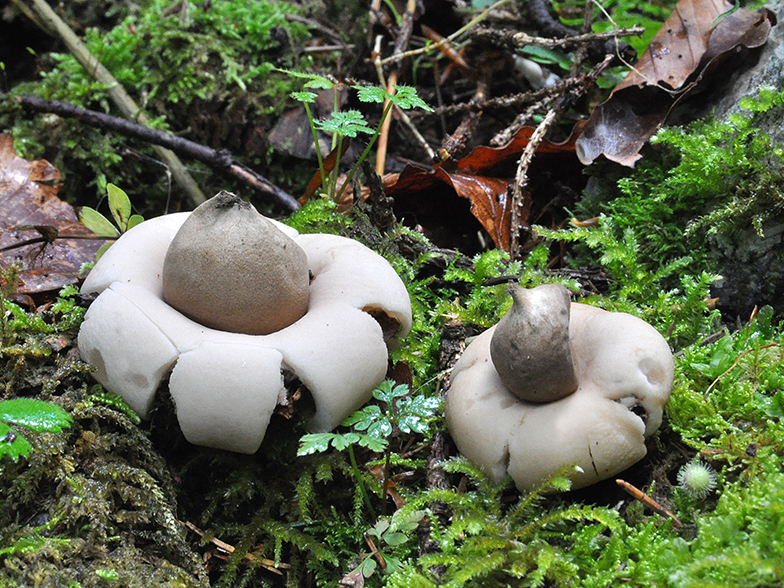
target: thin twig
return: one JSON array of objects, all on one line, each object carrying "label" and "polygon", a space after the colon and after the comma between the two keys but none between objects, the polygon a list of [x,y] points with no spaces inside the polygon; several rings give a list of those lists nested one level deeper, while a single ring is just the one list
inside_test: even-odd
[{"label": "thin twig", "polygon": [[570,102],[589,88],[614,59],[614,55],[607,55],[603,61],[595,66],[592,71],[581,79],[583,87],[577,86],[572,93],[564,93],[549,110],[544,118],[534,131],[519,160],[512,194],[510,238],[510,253],[513,260],[518,258],[520,242],[521,214],[523,208],[524,190],[528,182],[528,168],[534,155],[545,135],[558,116]]},{"label": "thin twig", "polygon": [[547,114],[534,131],[519,160],[512,195],[510,253],[513,260],[519,259],[519,245],[521,213],[523,208],[524,190],[528,182],[528,168],[532,159],[542,140],[562,109],[557,105],[550,108]]},{"label": "thin twig", "polygon": [[65,118],[74,118],[83,124],[97,128],[109,130],[159,146],[202,162],[217,171],[245,182],[260,192],[272,198],[288,211],[296,211],[300,206],[293,197],[254,171],[237,162],[227,150],[215,150],[180,137],[123,119],[79,107],[72,104],[51,100],[46,100],[33,96],[21,96],[16,99],[26,111],[53,113]]},{"label": "thin twig", "polygon": [[570,48],[576,45],[587,45],[597,41],[608,40],[629,36],[641,36],[645,31],[645,27],[625,27],[621,29],[599,33],[592,33],[560,38],[534,37],[522,32],[501,31],[484,27],[480,27],[471,33],[472,40],[479,40],[496,44],[517,48],[528,46],[535,46],[552,49],[561,48]]},{"label": "thin twig", "polygon": [[516,133],[522,128],[527,125],[536,113],[542,110],[552,102],[552,99],[545,99],[544,101],[531,105],[523,112],[517,115],[509,126],[492,137],[489,145],[497,147],[503,146],[510,142]]},{"label": "thin twig", "polygon": [[395,104],[394,112],[396,117],[406,126],[422,149],[423,149],[431,161],[435,160],[436,154],[418,130],[407,114]]},{"label": "thin twig", "polygon": [[[398,54],[403,53],[408,44],[413,28],[413,20],[417,5],[416,0],[408,0],[400,27],[400,33],[396,41],[394,49],[394,54]],[[387,115],[382,121],[378,142],[376,157],[376,172],[382,177],[384,173],[390,126],[392,117]],[[400,72],[399,66],[391,72],[388,78],[386,86],[386,90],[389,95],[394,95],[397,82]],[[384,100],[384,112],[388,112],[389,99]],[[377,64],[377,70],[382,67],[381,64]]]},{"label": "thin twig", "polygon": [[621,479],[616,479],[616,483],[624,489],[629,494],[659,514],[669,518],[673,521],[673,527],[680,528],[683,526],[680,520],[675,515],[652,498],[631,484]]},{"label": "thin twig", "polygon": [[453,115],[465,111],[472,111],[489,110],[501,108],[518,108],[532,104],[539,103],[558,96],[577,87],[584,86],[585,82],[582,77],[564,79],[551,86],[543,88],[534,92],[527,92],[487,99],[478,99],[475,95],[470,101],[463,103],[443,106],[435,108],[433,112],[419,111],[415,112],[416,117],[432,115]]}]

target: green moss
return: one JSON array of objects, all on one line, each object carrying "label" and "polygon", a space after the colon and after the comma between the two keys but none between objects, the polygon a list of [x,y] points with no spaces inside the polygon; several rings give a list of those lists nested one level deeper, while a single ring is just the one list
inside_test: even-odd
[{"label": "green moss", "polygon": [[[0,585],[7,586],[43,585],[53,581],[58,585],[105,586],[98,570],[115,569],[124,586],[205,586],[207,581],[187,543],[176,513],[176,491],[168,468],[132,418],[98,386],[88,387],[90,367],[79,360],[72,345],[85,310],[75,300],[76,289],[64,288],[59,297],[43,311],[28,312],[1,296],[0,380],[3,400],[16,397],[35,397],[63,408],[72,420],[71,427],[58,433],[40,433],[18,430],[30,443],[33,451],[16,462],[4,461],[0,473]],[[13,284],[13,270],[3,274],[3,283]]]}]

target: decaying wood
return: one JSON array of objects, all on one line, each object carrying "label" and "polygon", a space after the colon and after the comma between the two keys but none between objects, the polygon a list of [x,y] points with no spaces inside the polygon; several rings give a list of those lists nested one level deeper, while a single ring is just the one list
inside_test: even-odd
[{"label": "decaying wood", "polygon": [[299,207],[298,202],[290,195],[254,171],[237,162],[226,149],[216,150],[165,132],[126,120],[58,101],[46,100],[32,96],[22,96],[17,99],[23,108],[30,111],[53,113],[65,118],[74,118],[86,125],[113,131],[129,137],[141,140],[202,162],[219,172],[245,182],[289,211],[296,211]]}]

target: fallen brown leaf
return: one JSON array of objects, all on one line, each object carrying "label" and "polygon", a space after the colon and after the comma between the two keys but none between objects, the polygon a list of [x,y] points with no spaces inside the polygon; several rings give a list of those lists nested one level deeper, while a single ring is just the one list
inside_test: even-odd
[{"label": "fallen brown leaf", "polygon": [[776,16],[765,7],[756,12],[740,9],[726,15],[733,5],[725,0],[681,0],[641,57],[634,69],[612,92],[609,99],[595,108],[576,143],[577,156],[586,166],[602,154],[608,159],[630,167],[640,158],[639,150],[665,121],[674,106],[708,73],[717,67],[729,53],[739,47],[754,48],[766,43],[771,27],[776,24]]},{"label": "fallen brown leaf", "polygon": [[[511,142],[502,147],[477,146],[466,157],[446,164],[437,164],[431,169],[408,166],[400,174],[385,176],[384,187],[387,194],[396,199],[418,200],[410,193],[425,194],[430,199],[439,187],[448,187],[457,195],[469,201],[471,214],[482,226],[498,248],[509,251],[511,246],[511,200],[509,194],[514,177],[518,159],[527,145],[534,131],[530,126],[518,130]],[[573,157],[577,132],[563,143],[556,143],[544,139],[537,150],[537,155]],[[452,222],[458,222],[460,207],[455,204],[448,211],[439,208],[437,217],[443,219],[445,215]],[[527,222],[534,203],[531,193],[525,193],[521,222]],[[420,218],[424,216],[423,212],[428,202],[416,202]]]},{"label": "fallen brown leaf", "polygon": [[67,285],[77,283],[79,269],[83,263],[95,260],[96,253],[105,240],[95,240],[96,235],[80,223],[72,206],[58,198],[60,172],[46,160],[30,162],[16,155],[11,134],[0,134],[0,251],[0,266],[6,268],[17,259],[22,266],[16,293],[32,295],[52,293]]}]

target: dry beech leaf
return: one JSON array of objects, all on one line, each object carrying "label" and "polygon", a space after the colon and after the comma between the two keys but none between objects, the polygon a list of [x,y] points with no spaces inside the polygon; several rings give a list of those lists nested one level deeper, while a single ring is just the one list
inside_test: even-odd
[{"label": "dry beech leaf", "polygon": [[52,293],[67,285],[78,281],[78,272],[82,263],[95,260],[96,252],[107,240],[95,240],[96,235],[81,224],[72,206],[58,198],[60,172],[46,160],[29,162],[17,156],[11,134],[0,134],[0,251],[0,266],[7,267],[15,260],[20,260],[22,267],[17,294],[35,295]]},{"label": "dry beech leaf", "polygon": [[714,69],[737,47],[755,48],[765,44],[772,26],[776,24],[775,15],[765,7],[757,12],[740,9],[719,18],[734,6],[724,0],[681,0],[641,57],[634,69],[613,91],[607,101],[597,107],[584,126],[576,145],[577,155],[583,164],[588,165],[602,154],[608,159],[630,167],[640,158],[639,150],[665,121],[672,109],[704,75]]}]

